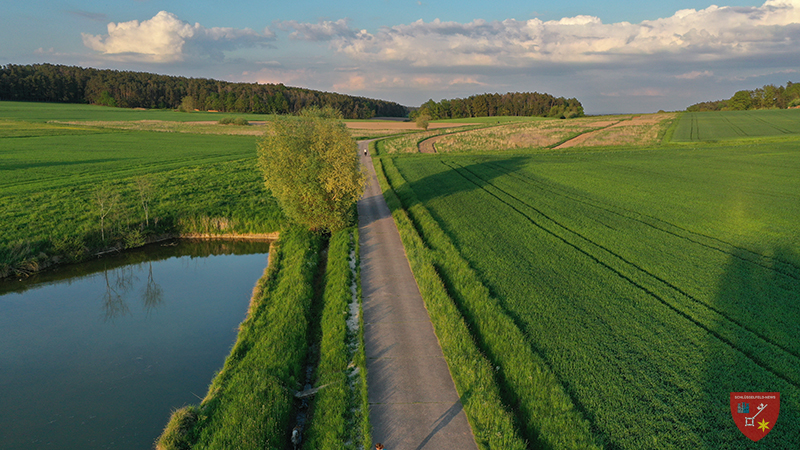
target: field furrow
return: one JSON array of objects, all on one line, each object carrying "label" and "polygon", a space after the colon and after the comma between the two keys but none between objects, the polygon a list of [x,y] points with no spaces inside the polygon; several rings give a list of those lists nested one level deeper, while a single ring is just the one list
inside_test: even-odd
[{"label": "field furrow", "polygon": [[[571,229],[540,210],[465,168],[451,164],[447,164],[454,170],[523,216],[535,226],[549,233],[563,242],[638,288],[696,325],[702,328],[777,376],[800,388],[800,354],[732,319],[723,313],[712,308],[674,284],[654,274],[610,249]],[[714,331],[711,324],[720,329]],[[740,342],[747,345],[738,345],[734,342]],[[472,176],[465,176],[464,172],[468,172]],[[529,214],[524,211],[530,210],[533,214]],[[539,221],[533,216],[540,216]]]}]

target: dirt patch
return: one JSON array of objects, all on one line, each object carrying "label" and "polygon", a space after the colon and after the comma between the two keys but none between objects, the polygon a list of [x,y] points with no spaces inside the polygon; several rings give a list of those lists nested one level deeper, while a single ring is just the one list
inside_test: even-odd
[{"label": "dirt patch", "polygon": [[599,122],[593,125],[595,125],[602,128],[592,131],[584,133],[559,145],[554,148],[557,149],[561,149],[579,146],[583,145],[597,133],[607,128],[612,127],[619,124],[619,122]]},{"label": "dirt patch", "polygon": [[[418,128],[414,122],[398,122],[382,121],[380,122],[345,122],[346,128],[355,129],[380,130],[416,130],[423,131],[422,129]],[[453,128],[477,124],[457,123],[433,123],[429,125],[428,129],[432,129]]]}]

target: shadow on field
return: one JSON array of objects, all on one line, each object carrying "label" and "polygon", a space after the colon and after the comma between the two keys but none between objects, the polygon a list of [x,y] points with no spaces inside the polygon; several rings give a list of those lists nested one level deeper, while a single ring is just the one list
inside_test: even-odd
[{"label": "shadow on field", "polygon": [[[530,159],[524,156],[514,157],[496,157],[492,156],[482,157],[470,156],[466,157],[448,156],[443,158],[419,158],[420,163],[429,164],[436,168],[432,171],[426,168],[424,172],[433,172],[418,179],[411,178],[409,174],[401,172],[406,181],[405,185],[395,186],[393,181],[393,188],[407,210],[419,204],[425,205],[429,201],[450,196],[455,194],[483,189],[490,185],[494,179],[523,168]],[[429,209],[430,214],[435,218],[439,225],[457,247],[460,246],[455,234],[448,229],[446,222],[436,215],[434,211]],[[466,208],[463,212],[467,216],[471,212]],[[491,235],[486,239],[493,239]]]},{"label": "shadow on field", "polygon": [[[800,368],[800,269],[792,264],[799,256],[788,248],[776,248],[770,257],[759,258],[760,265],[753,262],[754,254],[739,249],[731,255],[722,273],[713,307],[726,317],[735,320],[748,329],[728,334],[730,342],[724,344],[716,337],[710,334],[705,352],[705,377],[702,388],[705,424],[696,429],[707,449],[796,448],[800,438],[800,376],[785,367]],[[734,423],[729,403],[731,392],[781,392],[780,414],[776,423],[770,425],[771,432],[757,442],[752,442],[742,434]],[[721,318],[712,331],[721,333],[724,328],[731,325]]]}]

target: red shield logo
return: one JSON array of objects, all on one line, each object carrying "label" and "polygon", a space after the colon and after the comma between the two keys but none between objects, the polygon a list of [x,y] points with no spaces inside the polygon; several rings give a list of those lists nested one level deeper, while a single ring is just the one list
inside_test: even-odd
[{"label": "red shield logo", "polygon": [[777,421],[780,409],[780,393],[776,392],[732,392],[730,395],[730,403],[733,419],[739,429],[745,436],[754,441],[758,441],[769,433],[774,428]]}]

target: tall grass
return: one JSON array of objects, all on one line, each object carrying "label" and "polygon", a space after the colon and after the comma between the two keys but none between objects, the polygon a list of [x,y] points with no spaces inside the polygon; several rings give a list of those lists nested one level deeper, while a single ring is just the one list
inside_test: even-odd
[{"label": "tall grass", "polygon": [[282,231],[280,241],[270,253],[271,263],[255,288],[248,316],[241,326],[237,340],[221,371],[214,379],[205,398],[199,406],[184,407],[174,413],[157,444],[158,449],[207,448],[234,448],[241,449],[288,448],[291,431],[295,392],[302,387],[306,359],[308,323],[313,293],[312,284],[317,265],[321,237],[297,228]]},{"label": "tall grass", "polygon": [[[351,290],[358,272],[351,269],[351,254],[356,255],[350,238],[358,232],[352,227],[333,234],[329,242],[321,325],[320,359],[315,376],[315,385],[320,388],[313,401],[311,420],[304,439],[305,448],[316,449],[354,449],[369,446],[368,419],[368,409],[366,405],[365,363],[362,327],[358,326],[360,311],[359,293],[355,292],[358,317],[352,317],[349,308],[354,294]],[[348,322],[356,324],[356,329],[349,329]]]}]

